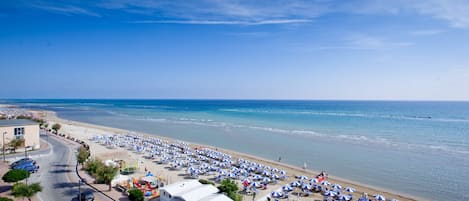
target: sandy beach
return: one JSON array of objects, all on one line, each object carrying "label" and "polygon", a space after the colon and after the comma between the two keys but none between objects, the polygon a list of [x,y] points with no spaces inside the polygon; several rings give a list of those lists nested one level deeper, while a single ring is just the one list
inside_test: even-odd
[{"label": "sandy beach", "polygon": [[[90,145],[92,156],[103,160],[112,159],[120,159],[126,161],[131,164],[138,164],[139,171],[137,174],[143,175],[146,169],[150,171],[156,175],[169,183],[176,182],[185,179],[185,170],[175,171],[169,170],[166,165],[157,164],[151,160],[144,158],[140,155],[122,148],[110,149],[96,143],[90,142],[88,139],[96,135],[117,134],[125,135],[132,131],[120,129],[62,119],[57,117],[54,112],[48,111],[33,111],[33,112],[49,121],[49,125],[56,123],[60,123],[62,127],[59,132],[84,141]],[[206,147],[216,149],[232,156],[236,159],[241,158],[288,171],[287,172],[287,179],[274,185],[269,185],[266,190],[259,190],[256,200],[269,194],[274,191],[278,190],[284,185],[297,180],[294,176],[299,175],[305,175],[310,178],[314,178],[319,172],[309,169],[304,170],[300,167],[296,167],[286,164],[261,158],[247,154],[201,144],[195,144],[187,142],[191,147]],[[353,193],[354,199],[359,198],[365,192],[370,195],[377,194],[383,195],[388,199],[394,198],[403,201],[425,200],[420,198],[377,188],[329,175],[328,181],[333,184],[336,183],[346,187],[351,187],[357,190]],[[323,196],[317,193],[312,196],[306,197],[299,197],[299,200],[323,200]],[[151,136],[172,142],[176,140],[154,134],[144,133],[137,133],[146,136]],[[215,176],[202,176],[203,179],[211,179]],[[245,196],[244,199],[249,200],[253,199],[252,196]],[[296,195],[290,197],[297,199]],[[240,187],[242,187],[241,182],[238,182]]]}]

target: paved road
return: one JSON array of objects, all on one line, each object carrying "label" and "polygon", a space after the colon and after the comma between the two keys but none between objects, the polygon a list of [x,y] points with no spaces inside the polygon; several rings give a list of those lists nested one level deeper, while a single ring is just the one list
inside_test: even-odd
[{"label": "paved road", "polygon": [[[78,193],[78,182],[71,182],[70,179],[78,181],[75,171],[75,154],[73,148],[75,145],[70,142],[64,141],[51,136],[48,140],[51,146],[51,150],[49,154],[44,154],[37,158],[32,154],[40,167],[39,173],[32,174],[29,180],[31,182],[40,182],[43,187],[43,191],[37,194],[39,199],[45,201],[66,201],[75,200]],[[96,200],[103,201],[107,201],[108,199],[98,193],[95,193]],[[81,185],[81,189],[90,189],[84,185]],[[46,139],[45,137],[41,136],[41,138]],[[74,165],[67,165],[72,164]]]}]

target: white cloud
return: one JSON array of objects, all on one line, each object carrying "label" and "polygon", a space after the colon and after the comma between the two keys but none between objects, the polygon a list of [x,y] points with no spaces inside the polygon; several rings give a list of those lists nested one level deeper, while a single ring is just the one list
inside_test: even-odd
[{"label": "white cloud", "polygon": [[416,30],[409,32],[411,35],[422,36],[435,35],[445,32],[442,30],[432,29],[428,29],[426,30]]},{"label": "white cloud", "polygon": [[102,16],[97,13],[93,12],[92,12],[83,8],[74,6],[60,6],[40,5],[33,5],[33,7],[48,11],[61,14],[68,15],[85,15],[97,17],[98,17]]},{"label": "white cloud", "polygon": [[258,25],[279,24],[289,24],[304,23],[311,22],[311,20],[301,19],[283,19],[279,20],[271,20],[249,21],[232,21],[224,20],[226,21],[206,20],[150,20],[130,21],[129,23],[153,24],[191,24],[212,25]]}]

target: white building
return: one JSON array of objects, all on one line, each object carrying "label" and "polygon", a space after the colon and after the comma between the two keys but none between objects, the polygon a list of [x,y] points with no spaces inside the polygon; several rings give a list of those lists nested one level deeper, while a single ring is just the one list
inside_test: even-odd
[{"label": "white building", "polygon": [[[0,139],[2,146],[8,144],[11,140],[16,139],[24,139],[24,146],[28,146],[38,150],[40,147],[39,133],[40,131],[38,123],[30,120],[22,119],[15,119],[13,120],[0,120],[0,135],[1,133]],[[5,140],[5,142],[2,141]]]},{"label": "white building", "polygon": [[179,182],[168,185],[164,187],[160,188],[160,201],[233,201],[229,197],[218,193],[219,190],[214,186],[210,184],[202,184],[196,180],[185,180]]}]

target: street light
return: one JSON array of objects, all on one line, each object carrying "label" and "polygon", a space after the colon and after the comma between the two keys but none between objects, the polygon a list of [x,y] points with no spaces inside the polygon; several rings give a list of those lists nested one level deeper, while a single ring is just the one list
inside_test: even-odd
[{"label": "street light", "polygon": [[2,151],[3,149],[3,161],[5,162],[6,161],[5,156],[5,135],[7,134],[6,130],[3,134],[3,141],[2,142],[3,146]]}]

